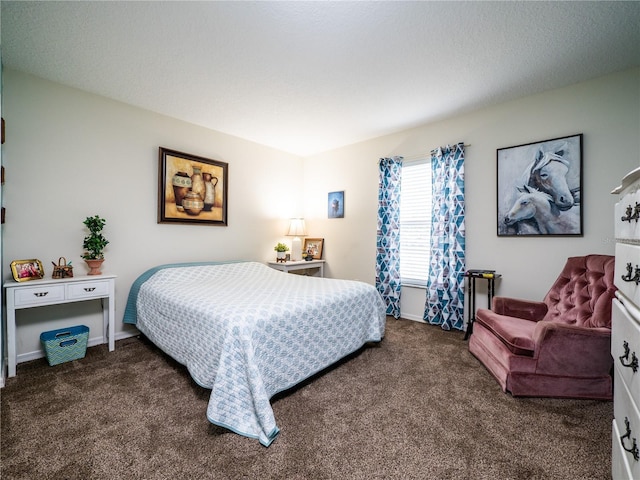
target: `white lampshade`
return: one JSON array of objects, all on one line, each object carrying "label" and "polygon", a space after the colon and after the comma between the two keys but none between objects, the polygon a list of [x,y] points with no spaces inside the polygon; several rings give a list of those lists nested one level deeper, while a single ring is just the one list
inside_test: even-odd
[{"label": "white lampshade", "polygon": [[287,236],[292,236],[297,237],[302,236],[306,236],[306,230],[305,223],[304,219],[300,218],[294,218],[290,220],[289,232],[288,230]]},{"label": "white lampshade", "polygon": [[297,261],[302,260],[302,244],[300,236],[306,236],[306,229],[304,219],[300,218],[293,218],[290,222],[289,230],[288,231],[287,236],[293,236],[291,252],[291,261]]}]

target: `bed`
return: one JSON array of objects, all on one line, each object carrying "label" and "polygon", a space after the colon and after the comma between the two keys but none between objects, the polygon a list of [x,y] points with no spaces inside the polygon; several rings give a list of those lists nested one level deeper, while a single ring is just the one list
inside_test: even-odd
[{"label": "bed", "polygon": [[371,342],[380,342],[384,335],[386,316],[384,302],[374,287],[363,282],[296,275],[282,272],[256,262],[203,263],[162,265],[151,269],[141,275],[131,287],[123,321],[134,325],[158,347],[187,368],[194,381],[211,392],[206,415],[210,422],[245,436],[258,439],[262,445],[269,446],[279,433],[270,402],[272,396],[297,384]]}]

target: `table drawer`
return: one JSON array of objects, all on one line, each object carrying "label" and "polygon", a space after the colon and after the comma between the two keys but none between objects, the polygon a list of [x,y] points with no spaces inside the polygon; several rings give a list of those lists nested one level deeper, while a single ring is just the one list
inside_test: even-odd
[{"label": "table drawer", "polygon": [[31,305],[45,304],[49,304],[64,300],[65,296],[65,290],[64,285],[44,285],[42,286],[27,287],[14,290],[14,301],[15,307],[19,307]]},{"label": "table drawer", "polygon": [[[620,446],[627,462],[631,473],[631,478],[640,478],[640,452],[637,451],[640,447],[640,415],[634,402],[618,371],[618,365],[614,370],[614,415],[618,435],[612,438],[612,442],[617,442]],[[634,453],[638,458],[634,458]]]},{"label": "table drawer", "polygon": [[95,297],[103,297],[109,294],[109,281],[91,281],[89,282],[81,282],[69,283],[67,286],[67,299],[72,300],[83,299]]},{"label": "table drawer", "polygon": [[[614,299],[612,306],[612,323],[611,352],[614,363],[634,398],[640,399],[640,326],[630,312],[633,312],[634,307],[630,306],[632,310],[628,310],[618,299]],[[635,372],[633,367],[635,363]]]}]

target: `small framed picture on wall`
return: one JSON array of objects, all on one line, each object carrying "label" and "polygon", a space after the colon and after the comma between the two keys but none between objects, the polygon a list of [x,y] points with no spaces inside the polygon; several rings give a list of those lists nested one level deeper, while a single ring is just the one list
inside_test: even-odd
[{"label": "small framed picture on wall", "polygon": [[330,192],[328,195],[328,218],[344,218],[344,191],[339,191],[335,192]]}]

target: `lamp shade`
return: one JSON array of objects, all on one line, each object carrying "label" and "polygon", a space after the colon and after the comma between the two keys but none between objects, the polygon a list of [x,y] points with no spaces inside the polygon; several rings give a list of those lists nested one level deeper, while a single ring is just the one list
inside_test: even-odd
[{"label": "lamp shade", "polygon": [[304,219],[300,218],[291,219],[287,236],[292,236],[297,237],[302,236],[306,236],[306,229]]}]

